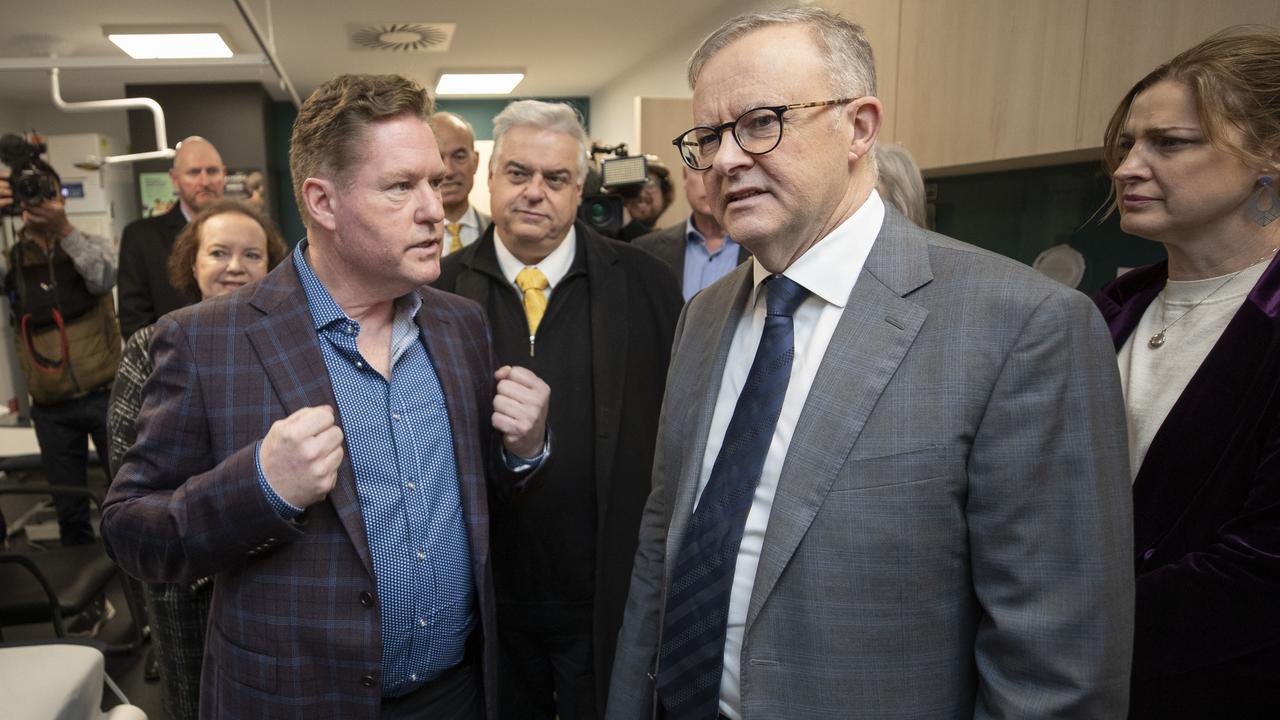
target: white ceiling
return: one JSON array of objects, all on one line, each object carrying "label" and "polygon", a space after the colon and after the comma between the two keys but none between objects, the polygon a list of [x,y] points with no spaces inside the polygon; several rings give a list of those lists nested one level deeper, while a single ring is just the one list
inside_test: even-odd
[{"label": "white ceiling", "polygon": [[[260,26],[273,32],[277,57],[303,99],[320,83],[344,72],[401,73],[432,88],[439,70],[523,67],[527,76],[514,93],[524,96],[589,96],[668,43],[672,34],[712,14],[727,15],[735,0],[439,0],[432,2],[404,0],[247,0]],[[103,25],[216,25],[224,27],[236,54],[261,55],[260,49],[232,0],[58,0],[35,3],[1,0],[0,59],[50,56],[126,57],[103,36]],[[287,99],[270,67],[160,69],[148,68],[63,70],[63,98],[74,101],[122,96],[125,83],[163,83],[260,81],[276,99]],[[399,53],[351,49],[348,26],[396,22],[444,22],[457,24],[450,49],[443,53]],[[24,105],[50,102],[47,70],[0,71],[0,102]]]}]

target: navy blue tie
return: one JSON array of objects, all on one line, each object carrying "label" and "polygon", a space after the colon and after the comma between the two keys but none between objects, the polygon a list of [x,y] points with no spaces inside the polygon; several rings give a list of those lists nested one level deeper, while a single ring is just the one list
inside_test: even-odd
[{"label": "navy blue tie", "polygon": [[765,281],[767,314],[760,344],[726,431],[722,445],[680,547],[667,595],[657,682],[658,693],[669,720],[708,720],[717,717],[728,611],[737,556],[746,521],[787,390],[794,354],[793,314],[808,292],[785,276],[775,275]]}]

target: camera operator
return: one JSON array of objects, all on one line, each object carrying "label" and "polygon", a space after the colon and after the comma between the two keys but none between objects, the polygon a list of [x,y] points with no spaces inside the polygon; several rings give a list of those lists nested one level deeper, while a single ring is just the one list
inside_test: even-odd
[{"label": "camera operator", "polygon": [[[106,454],[106,411],[109,392],[122,352],[111,289],[117,276],[111,240],[81,232],[68,221],[57,173],[39,157],[40,147],[5,136],[5,150],[18,150],[5,156],[13,174],[0,173],[0,215],[21,216],[22,226],[12,247],[0,256],[0,275],[10,303],[19,360],[32,401],[31,414],[48,482],[57,485],[86,486],[87,437],[91,435],[99,454]],[[90,543],[94,539],[87,498],[60,498],[55,500],[63,545]]]},{"label": "camera operator", "polygon": [[657,221],[674,199],[674,188],[670,179],[670,172],[656,155],[646,155],[647,165],[647,177],[645,183],[624,200],[625,218],[620,239],[629,242],[654,230]]}]

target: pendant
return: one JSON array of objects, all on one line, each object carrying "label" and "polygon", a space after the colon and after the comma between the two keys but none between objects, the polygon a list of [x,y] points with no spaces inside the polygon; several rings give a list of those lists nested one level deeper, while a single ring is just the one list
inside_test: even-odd
[{"label": "pendant", "polygon": [[1165,342],[1165,333],[1162,331],[1151,337],[1148,343],[1149,347],[1153,349],[1159,349]]}]

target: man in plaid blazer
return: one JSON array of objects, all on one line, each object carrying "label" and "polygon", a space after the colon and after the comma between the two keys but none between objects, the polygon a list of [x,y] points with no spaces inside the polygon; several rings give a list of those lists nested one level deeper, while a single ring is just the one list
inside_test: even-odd
[{"label": "man in plaid blazer", "polygon": [[423,286],[438,276],[443,214],[438,188],[446,173],[429,127],[430,100],[420,85],[396,76],[343,76],[321,86],[301,107],[292,137],[291,168],[309,234],[292,256],[258,284],[162,318],[151,348],[157,367],[145,388],[136,444],[126,456],[105,504],[102,531],[120,565],[146,581],[179,582],[213,574],[215,585],[202,681],[201,718],[291,718],[496,717],[496,639],[486,494],[510,492],[545,456],[546,385],[524,368],[494,368],[485,321],[476,304]]}]

